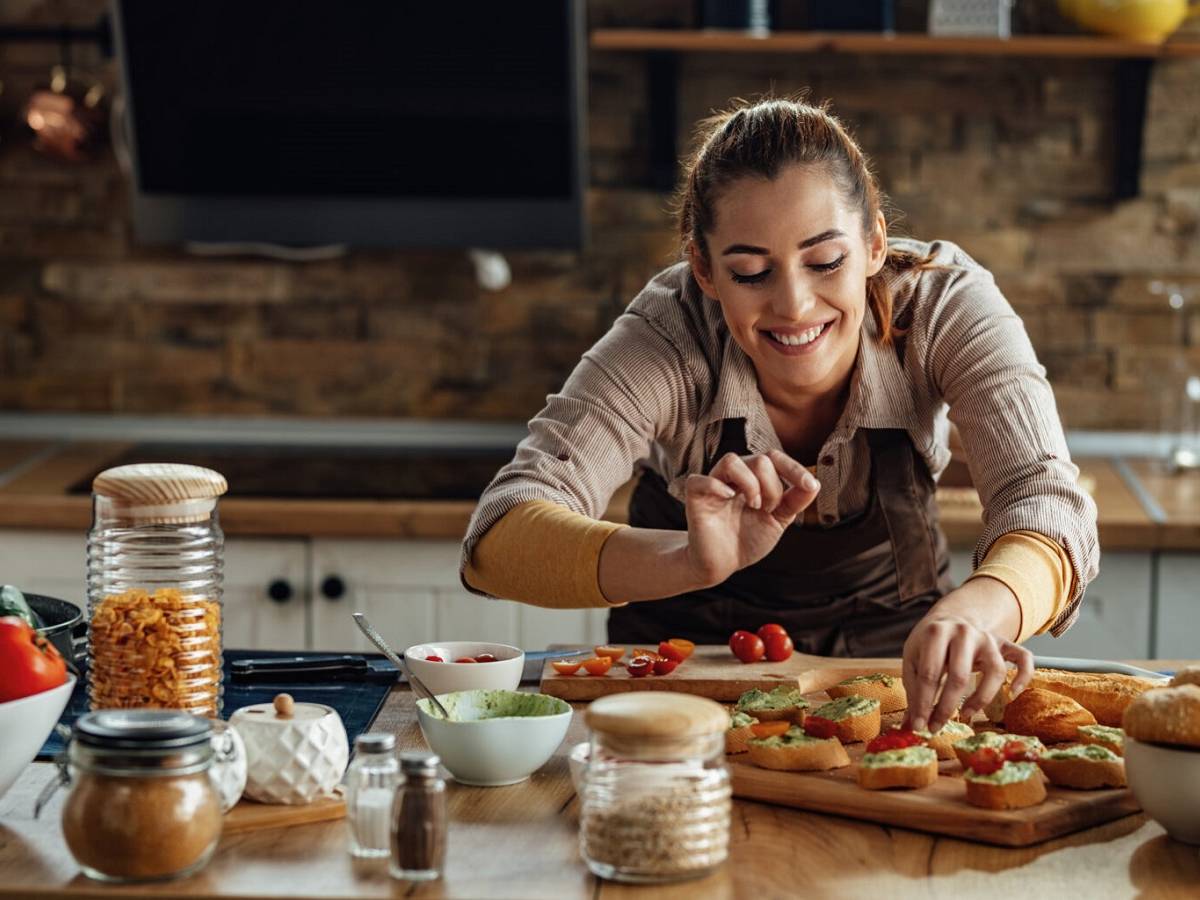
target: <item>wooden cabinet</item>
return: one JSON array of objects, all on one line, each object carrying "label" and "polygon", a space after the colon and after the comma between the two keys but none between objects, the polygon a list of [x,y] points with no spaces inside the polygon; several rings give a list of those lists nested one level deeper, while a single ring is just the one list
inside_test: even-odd
[{"label": "wooden cabinet", "polygon": [[297,650],[308,647],[308,581],[309,541],[302,539],[275,540],[269,539],[237,538],[227,540],[225,548],[224,619],[223,637],[225,647],[243,649]]},{"label": "wooden cabinet", "polygon": [[1157,590],[1158,602],[1152,655],[1164,658],[1192,658],[1200,646],[1200,553],[1163,553],[1157,556]]}]

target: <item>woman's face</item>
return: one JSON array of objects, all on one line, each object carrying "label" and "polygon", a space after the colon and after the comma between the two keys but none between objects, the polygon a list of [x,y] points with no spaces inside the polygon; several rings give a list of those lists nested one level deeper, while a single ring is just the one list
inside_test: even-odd
[{"label": "woman's face", "polygon": [[715,229],[706,235],[709,252],[707,261],[697,252],[690,253],[693,272],[705,293],[719,302],[733,338],[754,363],[762,392],[769,402],[787,404],[789,397],[826,395],[841,391],[854,365],[866,303],[866,280],[881,269],[886,255],[886,233],[881,215],[866,239],[859,211],[846,205],[831,178],[819,168],[793,164],[771,181],[748,176],[731,184],[716,198]]}]

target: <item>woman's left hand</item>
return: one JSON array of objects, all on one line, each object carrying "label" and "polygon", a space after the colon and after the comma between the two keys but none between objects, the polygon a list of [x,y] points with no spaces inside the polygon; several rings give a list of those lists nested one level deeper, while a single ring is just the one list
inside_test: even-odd
[{"label": "woman's left hand", "polygon": [[1031,652],[1004,636],[1017,634],[1020,627],[1020,609],[1009,587],[994,579],[981,577],[970,580],[938,601],[913,629],[906,641],[903,652],[903,678],[908,698],[906,727],[937,732],[955,713],[969,688],[972,671],[982,673],[977,688],[962,704],[961,717],[965,722],[991,700],[1006,680],[1008,662],[1018,669],[1010,691],[1014,697],[1022,691],[1033,675],[1033,657]]}]

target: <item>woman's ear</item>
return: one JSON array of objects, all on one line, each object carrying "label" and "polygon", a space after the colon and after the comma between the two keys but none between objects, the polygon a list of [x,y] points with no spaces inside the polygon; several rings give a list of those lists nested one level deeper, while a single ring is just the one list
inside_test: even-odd
[{"label": "woman's ear", "polygon": [[694,277],[705,295],[716,299],[715,285],[712,278],[711,265],[694,241],[689,241],[687,248],[687,257]]},{"label": "woman's ear", "polygon": [[881,211],[876,214],[875,224],[868,242],[868,256],[867,277],[875,276],[883,267],[886,261],[888,245],[887,238],[887,225],[885,215]]}]

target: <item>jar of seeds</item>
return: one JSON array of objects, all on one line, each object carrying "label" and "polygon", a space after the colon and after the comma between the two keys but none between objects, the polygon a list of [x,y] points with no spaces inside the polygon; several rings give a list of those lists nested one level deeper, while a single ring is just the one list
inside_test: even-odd
[{"label": "jar of seeds", "polygon": [[592,733],[589,758],[581,788],[580,850],[589,869],[600,877],[623,882],[656,883],[704,876],[718,868],[728,857],[731,804],[730,779],[724,756],[724,735],[729,715],[718,703],[696,696],[666,692],[639,691],[604,697],[593,702],[584,716]]}]

